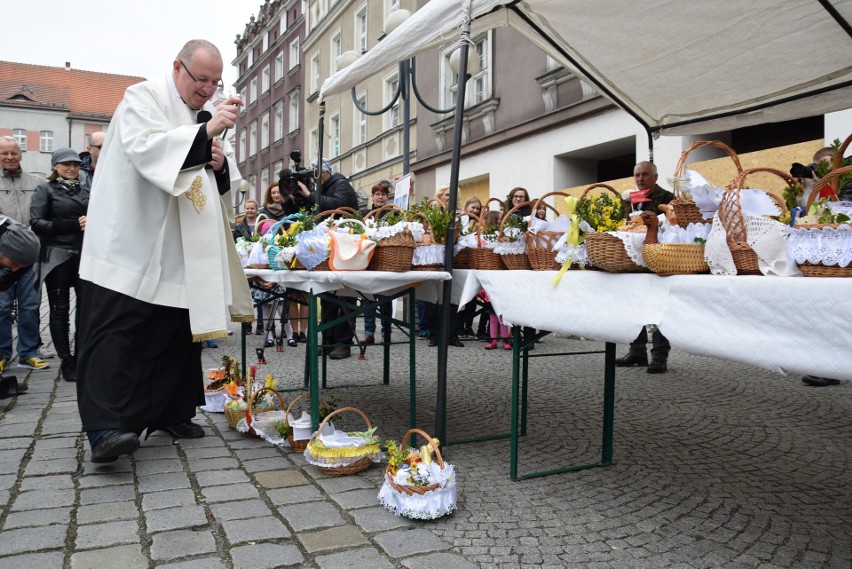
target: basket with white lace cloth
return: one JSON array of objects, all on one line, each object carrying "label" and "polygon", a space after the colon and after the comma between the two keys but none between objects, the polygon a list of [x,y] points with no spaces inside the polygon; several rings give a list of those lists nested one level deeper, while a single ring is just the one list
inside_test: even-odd
[{"label": "basket with white lace cloth", "polygon": [[[330,413],[324,418],[317,431],[313,434],[304,451],[304,455],[307,462],[320,468],[324,473],[332,475],[345,475],[357,473],[367,469],[375,462],[380,462],[384,457],[380,447],[379,439],[375,435],[375,428],[363,412],[353,407],[344,407]],[[332,434],[325,434],[324,427],[329,423],[331,418],[346,412],[353,412],[359,415],[367,425],[367,430],[358,432],[354,431],[347,432],[336,429]]]},{"label": "basket with white lace cloth", "polygon": [[[685,228],[691,223],[709,223],[716,208],[713,198],[713,189],[707,181],[699,174],[686,169],[686,162],[689,155],[700,148],[716,148],[721,150],[730,157],[735,169],[735,175],[728,179],[734,179],[742,173],[743,169],[737,154],[733,149],[720,141],[705,141],[699,140],[693,142],[681,155],[672,178],[668,180],[672,185],[674,198],[669,205],[673,206],[678,225]],[[703,201],[693,193],[702,192]]]},{"label": "basket with white lace cloth", "polygon": [[[285,422],[287,404],[279,392],[270,387],[263,387],[252,392],[249,398],[249,404],[246,410],[244,418],[240,419],[236,426],[236,430],[262,439],[276,445],[283,445],[286,441],[277,431],[276,424]],[[273,403],[263,411],[258,411],[258,398],[263,397],[265,393],[273,394]],[[275,398],[279,402],[276,410],[274,402]]]},{"label": "basket with white lace cloth", "polygon": [[510,209],[502,219],[498,231],[498,239],[493,249],[494,253],[500,256],[506,268],[510,270],[533,270],[527,254],[525,232],[529,224],[529,217],[520,217],[515,212],[522,208],[531,208],[535,202],[531,200],[520,203]]},{"label": "basket with white lace cloth", "polygon": [[[747,177],[760,173],[765,173],[779,177],[789,185],[795,184],[794,180],[786,173],[772,168],[753,168],[742,171],[725,191],[721,199],[717,215],[724,229],[727,243],[737,274],[746,275],[763,275],[757,253],[748,242],[748,233],[746,221],[747,216],[762,218],[766,216],[780,216],[787,212],[784,200],[774,194],[755,189],[745,189]],[[762,224],[771,226],[770,220]],[[780,232],[780,227],[775,229]]]},{"label": "basket with white lace cloth", "polygon": [[419,226],[422,235],[422,224],[416,224],[401,220],[391,225],[382,219],[389,212],[397,212],[400,219],[403,214],[403,210],[395,204],[388,204],[370,212],[364,219],[368,237],[377,243],[376,247],[369,266],[369,270],[403,272],[410,270],[415,247],[415,238],[412,230],[414,226]]},{"label": "basket with white lace cloth", "polygon": [[[384,481],[378,496],[381,504],[389,511],[408,518],[428,520],[440,518],[453,512],[457,506],[457,489],[454,465],[445,462],[438,447],[438,441],[420,429],[411,429],[405,435],[400,446],[401,452],[409,456],[414,456],[413,464],[404,464],[394,471],[394,467],[389,463],[385,471]],[[413,433],[421,436],[428,442],[420,451],[407,447]],[[435,452],[436,460],[431,460],[431,452]]]},{"label": "basket with white lace cloth", "polygon": [[415,249],[412,258],[412,270],[427,271],[439,271],[444,269],[445,244],[436,243],[433,234],[431,226],[427,218],[422,213],[415,213],[414,218],[422,224],[423,230],[419,239],[415,236]]},{"label": "basket with white lace cloth", "polygon": [[[800,223],[790,229],[788,240],[788,250],[790,257],[798,266],[803,275],[814,277],[852,277],[852,226],[848,223]],[[808,199],[807,210],[810,214],[812,204],[822,188],[830,185],[837,186],[835,181],[840,175],[852,172],[852,165],[831,171],[816,184]],[[852,202],[843,202],[833,201],[821,207],[830,208],[830,213],[842,214],[852,218]]]}]

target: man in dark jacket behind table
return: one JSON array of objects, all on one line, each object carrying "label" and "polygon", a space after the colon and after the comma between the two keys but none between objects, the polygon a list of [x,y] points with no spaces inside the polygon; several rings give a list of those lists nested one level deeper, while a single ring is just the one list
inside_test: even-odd
[{"label": "man in dark jacket behind table", "polygon": [[[316,204],[320,212],[347,207],[358,209],[357,195],[353,187],[345,176],[339,173],[332,173],[331,165],[328,160],[323,159],[315,191],[311,191],[299,181],[299,190],[309,211]],[[329,359],[342,359],[350,357],[353,340],[352,320],[342,322],[324,333],[323,344],[339,344],[329,354]],[[339,305],[328,302],[321,302],[322,318],[323,323],[339,318],[343,314],[342,309]],[[316,172],[317,164],[315,159],[310,168]]]},{"label": "man in dark jacket behind table", "polygon": [[[647,352],[647,327],[643,327],[638,336],[630,345],[629,354],[615,360],[618,367],[647,366],[647,373],[656,374],[667,372],[667,358],[671,348],[670,343],[656,327],[653,331],[652,336],[651,360],[649,364]],[[644,161],[636,164],[634,168],[634,179],[638,191],[645,192],[644,197],[649,201],[641,201],[633,204],[634,211],[651,211],[658,214],[658,206],[672,201],[675,195],[656,184],[658,177],[656,165],[650,162]]]}]

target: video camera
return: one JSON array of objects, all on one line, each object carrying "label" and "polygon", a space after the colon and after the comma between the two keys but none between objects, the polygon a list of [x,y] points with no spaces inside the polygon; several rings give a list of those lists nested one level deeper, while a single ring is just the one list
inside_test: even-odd
[{"label": "video camera", "polygon": [[793,163],[790,171],[790,175],[795,178],[820,178],[816,171],[817,164],[813,163],[806,165],[799,163]]},{"label": "video camera", "polygon": [[286,168],[279,173],[279,191],[282,196],[300,196],[297,182],[300,182],[306,186],[309,191],[313,191],[315,184],[313,171],[301,165],[302,159],[302,154],[300,150],[294,149],[289,155],[294,164],[294,170]]}]

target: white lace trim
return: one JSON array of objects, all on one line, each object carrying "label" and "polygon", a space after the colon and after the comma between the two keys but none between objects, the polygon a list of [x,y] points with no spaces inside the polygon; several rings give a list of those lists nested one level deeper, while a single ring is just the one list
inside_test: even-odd
[{"label": "white lace trim", "polygon": [[[397,515],[401,515],[408,518],[430,520],[444,516],[455,510],[457,506],[457,488],[453,465],[445,463],[442,471],[436,463],[432,463],[428,468],[432,474],[429,478],[429,482],[439,484],[439,488],[420,494],[409,495],[398,491],[389,484],[386,478],[378,496],[379,500],[385,508]],[[400,486],[410,485],[402,479],[406,476],[401,469],[394,481]]]},{"label": "white lace trim", "polygon": [[631,232],[617,231],[610,233],[617,237],[623,242],[625,250],[629,258],[636,264],[643,267],[646,267],[642,253],[642,248],[646,236],[645,232]]},{"label": "white lace trim", "polygon": [[[801,274],[789,253],[788,244],[788,226],[766,217],[744,214],[748,244],[758,256],[758,267],[763,275],[800,276]],[[705,250],[705,258],[713,275],[738,275],[727,241],[726,230],[717,215],[713,221],[711,232],[707,239]]]},{"label": "white lace trim", "polygon": [[496,243],[493,249],[496,254],[503,255],[526,254],[526,245],[525,240],[521,239],[516,241],[501,241]]},{"label": "white lace trim", "polygon": [[807,263],[831,266],[848,267],[852,261],[852,226],[844,224],[837,227],[812,228],[796,227],[790,229],[788,240],[788,250],[792,259],[798,264]]},{"label": "white lace trim", "polygon": [[417,246],[415,248],[412,260],[412,265],[418,266],[429,265],[443,265],[444,261],[444,257],[445,245],[434,245]]}]

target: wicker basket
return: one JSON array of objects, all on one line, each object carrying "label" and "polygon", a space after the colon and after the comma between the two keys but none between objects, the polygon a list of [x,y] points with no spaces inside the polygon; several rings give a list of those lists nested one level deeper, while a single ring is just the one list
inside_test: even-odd
[{"label": "wicker basket", "polygon": [[[480,246],[473,248],[468,248],[471,262],[471,268],[478,270],[503,270],[505,267],[500,257],[490,248],[481,246],[484,240],[483,236],[483,232],[486,228],[485,223],[486,216],[482,215],[478,220],[476,224],[477,244]],[[491,198],[484,207],[483,212],[488,212],[487,206],[490,201],[495,200],[495,198]]]},{"label": "wicker basket", "polygon": [[244,410],[235,409],[231,408],[226,405],[224,410],[224,414],[231,429],[236,429],[237,424],[241,419],[245,418],[246,411]]},{"label": "wicker basket", "polygon": [[[408,228],[388,238],[378,241],[369,265],[368,270],[398,272],[404,272],[410,270],[415,244],[414,238]],[[394,204],[387,204],[368,213],[364,220],[374,220],[378,223],[385,212],[393,211],[404,212],[400,207]]]},{"label": "wicker basket", "polygon": [[695,141],[683,152],[676,167],[674,176],[672,181],[675,198],[670,203],[677,218],[678,225],[685,228],[691,223],[711,223],[713,220],[705,220],[691,197],[685,196],[680,186],[685,172],[686,160],[690,153],[699,148],[712,147],[723,150],[733,161],[738,176],[742,173],[743,169],[735,151],[725,144],[719,141]]},{"label": "wicker basket", "polygon": [[[417,494],[423,495],[427,492],[435,490],[440,486],[436,483],[425,486],[405,486],[397,484],[390,470],[391,466],[389,463],[385,470],[385,479],[392,488],[398,492],[406,494],[410,496]],[[432,444],[432,437],[423,431],[417,428],[408,430],[402,440],[399,448],[403,452],[408,446],[411,436],[414,434],[421,436],[427,441],[429,441],[428,445],[435,454],[439,465],[442,471],[445,465],[440,451],[437,445]]]},{"label": "wicker basket", "polygon": [[453,267],[457,269],[472,269],[472,263],[469,248],[465,248],[460,250],[458,254],[453,257]]},{"label": "wicker basket", "polygon": [[[557,252],[552,250],[555,243],[561,238],[563,234],[559,232],[547,231],[543,231],[539,233],[532,233],[528,230],[525,236],[526,241],[527,253],[532,269],[537,271],[546,270],[558,270],[562,267],[556,260]],[[554,207],[544,201],[548,197],[555,196],[568,197],[569,194],[562,192],[549,192],[537,199],[532,209],[533,212],[537,211],[539,207],[543,207],[552,211],[557,217],[560,213]]]},{"label": "wicker basket", "polygon": [[[269,425],[264,425],[263,431],[268,427],[275,422],[286,421],[286,415],[282,417],[281,414],[287,407],[282,395],[277,391],[270,387],[264,387],[254,391],[250,397],[250,403],[245,413],[245,422],[248,429],[247,434],[254,437],[261,438],[265,438],[256,431],[254,426],[255,422],[260,423],[265,418],[270,418]],[[254,404],[257,397],[263,392],[271,392],[278,400],[280,410],[277,411],[272,409],[253,413]]]},{"label": "wicker basket", "polygon": [[[764,172],[775,175],[781,178],[789,185],[794,185],[794,181],[787,173],[771,168],[753,168],[742,171],[725,191],[721,199],[718,211],[718,216],[726,232],[726,238],[738,275],[758,275],[762,274],[759,267],[758,257],[755,251],[748,245],[746,225],[740,202],[740,188],[744,187],[746,178],[751,174]],[[783,199],[774,194],[767,192],[780,208],[782,214],[788,211]]]},{"label": "wicker basket", "polygon": [[637,264],[630,258],[625,249],[624,244],[621,239],[609,233],[596,232],[585,234],[585,242],[589,259],[591,265],[607,272],[620,273],[643,273],[651,272],[648,268]]},{"label": "wicker basket", "polygon": [[[852,265],[845,267],[841,267],[837,265],[829,265],[806,263],[802,263],[797,266],[805,277],[852,277]],[[808,210],[819,194],[821,189],[829,185],[835,192],[832,201],[836,201],[837,181],[841,175],[852,172],[852,166],[846,166],[832,170],[821,179],[814,187],[809,196],[806,207],[806,211]],[[805,224],[795,226],[810,229],[834,228],[839,227],[835,224],[829,224],[811,225]],[[851,135],[838,151],[837,156],[841,156],[852,137]]]},{"label": "wicker basket", "polygon": [[[507,270],[532,270],[532,266],[525,249],[524,253],[508,254],[499,255],[503,262]],[[504,230],[505,224],[512,215],[520,208],[531,207],[536,201],[530,200],[521,203],[511,208],[501,220],[498,231],[498,240],[507,242],[511,239],[506,235]],[[524,235],[519,238],[524,240]]]},{"label": "wicker basket", "polygon": [[[287,270],[290,268],[286,265],[283,265],[277,262],[276,258],[282,247],[275,245],[274,242],[269,245],[266,252],[268,261],[268,268],[275,270]],[[284,225],[288,225],[294,223],[293,216],[289,216],[280,220],[271,228],[273,236],[276,236],[283,229]]]},{"label": "wicker basket", "polygon": [[710,269],[704,257],[705,244],[701,243],[664,243],[660,244],[649,244],[643,245],[643,257],[649,269],[661,276],[666,276],[682,274],[694,274],[709,273]]},{"label": "wicker basket", "polygon": [[[354,209],[346,207],[321,212],[314,217],[315,221],[319,222],[328,217],[332,220],[337,218],[352,219],[355,217],[355,211]],[[330,271],[330,268],[328,258],[327,258],[310,270],[315,271]],[[299,262],[297,262],[296,268],[304,268],[304,266]]]},{"label": "wicker basket", "polygon": [[[433,237],[431,226],[427,218],[422,213],[417,213],[413,216],[420,220],[424,227],[424,232],[423,241],[415,243],[416,247],[433,246],[442,244],[436,243]],[[432,264],[416,265],[412,264],[410,270],[415,271],[444,271],[444,262]],[[439,201],[434,203],[443,208]]]},{"label": "wicker basket", "polygon": [[[287,439],[288,442],[292,451],[300,453],[304,452],[309,439],[302,439],[296,440],[291,432]],[[289,420],[292,416],[291,412],[294,404],[298,401],[310,395],[306,392],[294,398],[286,408],[285,423],[289,425]]]},{"label": "wicker basket", "polygon": [[[370,455],[378,454],[380,450],[378,443],[364,447],[364,456],[356,460],[345,466],[324,466],[320,464],[315,464],[323,472],[327,474],[336,476],[354,474],[366,470],[373,464],[373,460]],[[367,426],[367,430],[371,429],[372,425],[366,415],[361,411],[353,407],[345,407],[329,413],[323,420],[307,445],[305,450],[312,455],[320,458],[325,454],[323,448],[317,446],[315,442],[318,433],[323,431],[323,429],[333,416],[346,412],[354,412],[361,416]]]}]

